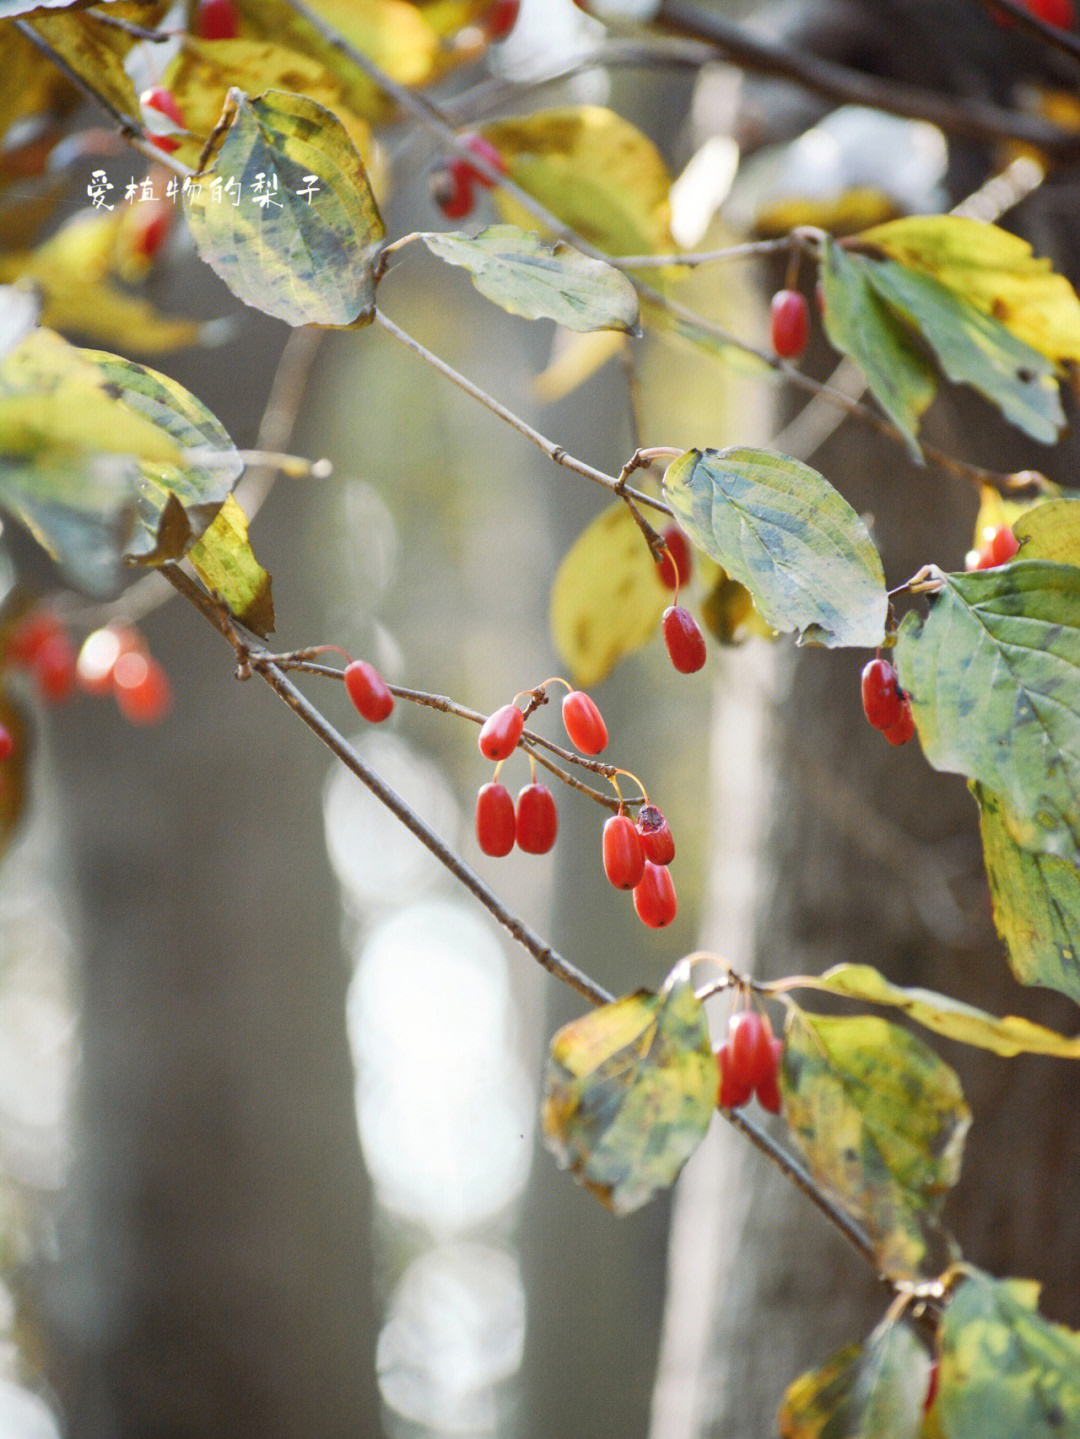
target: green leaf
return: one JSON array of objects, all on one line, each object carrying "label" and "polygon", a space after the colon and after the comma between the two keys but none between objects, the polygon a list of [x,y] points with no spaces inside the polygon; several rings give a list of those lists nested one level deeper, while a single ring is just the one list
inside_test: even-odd
[{"label": "green leaf", "polygon": [[799,1377],[787,1390],[777,1419],[781,1439],[916,1439],[920,1432],[930,1369],[929,1356],[907,1325],[886,1319],[862,1346],[850,1344],[833,1356],[826,1364]]},{"label": "green leaf", "polygon": [[863,261],[866,277],[882,299],[920,334],[933,351],[945,375],[954,382],[969,384],[1000,409],[1005,418],[1042,443],[1054,443],[1066,423],[1052,362],[1010,333],[1003,325],[930,276],[889,261]]},{"label": "green leaf", "polygon": [[999,321],[1018,338],[1055,361],[1080,360],[1080,301],[1068,280],[1052,271],[1051,260],[1034,256],[1028,242],[996,226],[969,218],[943,215],[900,218],[862,233],[855,240],[882,252],[902,264],[929,274]]},{"label": "green leaf", "polygon": [[[204,154],[204,176],[187,190],[184,209],[199,253],[240,299],[293,325],[316,324],[341,328],[371,323],[375,301],[375,262],[385,233],[361,157],[335,114],[303,96],[272,90],[254,100],[232,88],[219,127]],[[223,189],[232,179],[240,186],[237,204]],[[263,206],[258,197],[272,196]]]},{"label": "green leaf", "polygon": [[1080,500],[1069,498],[1052,499],[1028,509],[1012,523],[1013,532],[1022,545],[1020,556],[1023,560],[1040,559],[1080,566]]},{"label": "green leaf", "polygon": [[141,462],[139,466],[137,526],[125,553],[140,564],[154,565],[180,556],[211,523],[243,471],[243,463],[224,428],[208,408],[175,380],[139,364],[104,352],[82,350],[82,354],[99,368],[108,386],[126,410],[145,419],[161,435],[170,438],[183,460],[180,464]]},{"label": "green leaf", "polygon": [[906,438],[910,455],[919,463],[923,462],[916,438],[920,418],[934,397],[937,385],[933,371],[913,343],[909,332],[874,291],[866,272],[866,261],[848,254],[831,239],[826,239],[820,271],[824,307],[823,322],[830,344],[858,364],[875,399]]},{"label": "green leaf", "polygon": [[121,579],[121,555],[131,535],[135,519],[138,467],[130,456],[74,452],[64,447],[52,447],[25,458],[0,456],[0,506],[22,523],[80,591],[99,599],[115,593]]},{"label": "green leaf", "polygon": [[717,1101],[718,1075],[703,1004],[694,994],[685,962],[678,966],[660,993],[641,991],[603,1006],[559,1030],[552,1040],[546,1072],[542,1120],[546,1141],[559,1163],[618,1215],[639,1208],[659,1190],[670,1186],[706,1131]]},{"label": "green leaf", "polygon": [[[670,175],[655,145],[640,131],[616,113],[595,105],[548,110],[486,124],[481,131],[506,160],[511,178],[590,243],[610,254],[667,253],[675,248],[670,232]],[[502,217],[525,228],[537,222],[499,189],[493,195]]]},{"label": "green leaf", "polygon": [[974,1268],[965,1267],[967,1278],[954,1292],[944,1314],[940,1335],[939,1390],[933,1407],[945,1439],[1061,1439],[1080,1434],[1080,1333],[1045,1320],[1036,1311],[1039,1286],[1029,1281],[996,1280]]},{"label": "green leaf", "polygon": [[1028,852],[1013,840],[1001,798],[979,784],[971,785],[980,807],[982,842],[993,907],[995,925],[1008,950],[1009,962],[1014,974],[1024,984],[1042,985],[1062,992],[1080,1004],[1080,870],[1065,858]]},{"label": "green leaf", "polygon": [[797,633],[800,641],[828,646],[876,647],[883,639],[887,600],[881,560],[860,517],[818,472],[798,461],[766,450],[689,450],[670,465],[664,477],[664,492],[682,526],[693,541],[749,589],[764,620],[778,630]]},{"label": "green leaf", "polygon": [[917,1274],[946,1191],[956,1182],[970,1114],[954,1072],[914,1035],[882,1019],[822,1017],[793,1009],[787,1028],[782,1069],[784,1112],[792,1134],[820,1188],[864,1228],[873,1243],[876,1266],[892,1277]]},{"label": "green leaf", "polygon": [[1008,1057],[1023,1053],[1034,1053],[1066,1058],[1080,1058],[1080,1038],[1069,1038],[1018,1016],[996,1017],[975,1007],[933,991],[893,985],[870,965],[842,964],[832,968],[819,977],[798,981],[799,986],[839,995],[873,1004],[898,1008],[920,1025],[946,1037]]},{"label": "green leaf", "polygon": [[429,249],[446,263],[467,268],[478,291],[510,313],[531,319],[548,318],[571,330],[616,329],[633,333],[638,323],[638,303],[635,288],[623,274],[610,265],[588,258],[562,241],[546,241],[513,225],[487,226],[474,237],[461,233],[425,233],[420,236]]},{"label": "green leaf", "polygon": [[902,687],[909,693],[924,753],[936,769],[967,775],[1003,797],[1017,841],[1033,851],[1062,855],[1075,863],[1080,855],[1080,568],[1037,560],[1020,562],[969,574],[933,574],[942,584],[925,619],[910,611],[900,626],[895,658]]},{"label": "green leaf", "polygon": [[603,679],[623,657],[647,644],[657,633],[663,611],[671,601],[671,592],[663,586],[654,560],[627,506],[620,501],[607,508],[587,526],[561,561],[552,586],[550,608],[551,631],[555,648],[580,687],[589,688]]},{"label": "green leaf", "polygon": [[188,552],[187,557],[206,586],[223,600],[237,619],[256,634],[265,639],[274,629],[274,612],[270,576],[257,561],[249,543],[247,517],[231,494],[222,505],[210,526]]}]

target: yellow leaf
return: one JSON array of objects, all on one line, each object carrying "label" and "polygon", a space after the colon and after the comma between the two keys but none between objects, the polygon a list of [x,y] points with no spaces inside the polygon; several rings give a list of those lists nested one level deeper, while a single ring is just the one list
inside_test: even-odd
[{"label": "yellow leaf", "polygon": [[270,576],[257,561],[248,540],[248,519],[233,495],[228,495],[210,526],[187,552],[187,557],[206,586],[223,599],[238,620],[264,639],[275,628]]},{"label": "yellow leaf", "polygon": [[[483,134],[507,161],[511,178],[592,244],[611,254],[665,253],[676,248],[670,232],[670,172],[653,143],[630,123],[612,111],[594,105],[537,112],[527,116],[494,122],[482,127]],[[536,227],[536,221],[517,204],[496,190],[495,202],[506,219],[527,229]]]},{"label": "yellow leaf", "polygon": [[534,387],[538,397],[548,404],[563,398],[586,381],[612,357],[624,351],[628,343],[626,336],[616,331],[610,330],[579,334],[559,334],[553,356],[546,367],[535,379]]},{"label": "yellow leaf", "polygon": [[900,263],[928,274],[963,296],[978,309],[996,319],[1018,338],[1055,361],[1080,360],[1080,299],[1067,279],[1053,271],[1050,259],[1035,256],[1028,242],[991,224],[958,216],[911,216],[860,233],[859,244],[880,251]]}]

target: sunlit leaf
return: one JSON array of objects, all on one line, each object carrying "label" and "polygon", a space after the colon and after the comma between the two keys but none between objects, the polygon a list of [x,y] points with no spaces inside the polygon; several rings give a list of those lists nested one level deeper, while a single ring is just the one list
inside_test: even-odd
[{"label": "sunlit leaf", "polygon": [[[596,106],[582,106],[537,112],[484,125],[481,131],[506,160],[511,178],[590,243],[611,254],[667,253],[675,248],[670,232],[670,174],[654,144],[628,121],[612,111]],[[494,200],[505,219],[524,228],[535,227],[537,221],[498,189]]]},{"label": "sunlit leaf", "polygon": [[[370,323],[374,308],[374,263],[385,232],[360,157],[335,115],[305,97],[274,91],[252,101],[240,91],[231,91],[226,109],[228,123],[213,142],[207,162],[213,173],[186,194],[185,207],[198,252],[241,299],[294,325],[313,324],[342,327]],[[238,205],[223,190],[231,178],[241,187]],[[270,197],[265,207],[252,199],[259,194]]]},{"label": "sunlit leaf", "polygon": [[[65,13],[35,15],[26,22],[68,67],[120,114],[137,121],[142,115],[134,85],[124,65],[124,60],[133,43],[132,38],[117,27],[102,25],[90,15],[71,9]],[[144,23],[153,24],[160,7],[156,7],[141,17]]]},{"label": "sunlit leaf", "polygon": [[1066,859],[1025,850],[1013,839],[1000,797],[978,784],[972,786],[980,807],[982,842],[996,928],[1007,947],[1010,966],[1021,983],[1043,985],[1064,993],[1080,1004],[1080,869]]},{"label": "sunlit leaf", "polygon": [[919,1039],[895,1025],[875,1017],[843,1018],[818,1016],[795,1010],[788,1021],[782,1066],[784,1110],[792,1139],[803,1153],[818,1186],[865,1229],[873,1244],[877,1266],[893,1277],[917,1273],[944,1196],[958,1178],[963,1142],[971,1118],[955,1073]]},{"label": "sunlit leaf", "polygon": [[964,298],[932,277],[890,261],[862,261],[866,277],[882,299],[920,334],[934,353],[945,375],[954,382],[969,384],[1000,409],[1005,418],[1039,442],[1053,443],[1066,423],[1052,362]]},{"label": "sunlit leaf", "polygon": [[750,591],[764,620],[778,630],[797,633],[800,641],[828,646],[877,646],[883,637],[887,600],[881,560],[860,517],[818,472],[795,459],[759,449],[689,450],[670,465],[664,477],[664,493],[689,537]]},{"label": "sunlit leaf", "polygon": [[127,556],[147,565],[179,556],[211,523],[243,471],[243,463],[224,428],[208,408],[175,380],[134,362],[102,352],[82,351],[99,369],[126,409],[145,418],[158,432],[172,439],[181,457],[180,463],[141,463],[139,469],[137,525],[126,550]]},{"label": "sunlit leaf", "polygon": [[641,991],[601,1007],[558,1031],[552,1040],[546,1072],[542,1121],[547,1144],[564,1167],[617,1214],[626,1214],[648,1201],[657,1191],[671,1185],[705,1133],[717,1100],[717,1068],[702,1002],[694,996],[685,964],[679,966],[660,993]]},{"label": "sunlit leaf", "polygon": [[919,420],[936,393],[936,379],[931,368],[914,345],[909,331],[875,292],[866,274],[866,261],[846,253],[838,244],[826,239],[820,270],[824,306],[823,322],[830,344],[858,364],[874,397],[905,436],[911,456],[921,463],[921,456],[916,439]]},{"label": "sunlit leaf", "polygon": [[777,1419],[780,1439],[915,1439],[919,1435],[930,1367],[930,1357],[907,1325],[885,1320],[862,1346],[850,1344],[833,1356],[826,1364],[799,1377],[787,1390]]},{"label": "sunlit leaf", "polygon": [[928,617],[909,612],[900,625],[896,661],[902,687],[909,693],[922,747],[934,768],[967,775],[1003,798],[1016,840],[1032,851],[1062,855],[1076,863],[1080,853],[1080,569],[1039,560],[1018,562],[969,574],[936,574],[943,588],[931,597]]},{"label": "sunlit leaf", "polygon": [[516,226],[488,226],[474,237],[458,233],[426,233],[421,236],[428,248],[446,263],[467,268],[478,291],[510,313],[531,319],[548,318],[571,330],[584,331],[599,329],[635,330],[638,317],[637,293],[628,279],[611,266],[587,257],[560,241],[546,241]]},{"label": "sunlit leaf", "polygon": [[225,602],[234,616],[249,629],[264,639],[274,629],[274,612],[270,576],[257,561],[248,540],[248,525],[246,515],[231,494],[226,499],[209,527],[187,553],[187,558],[208,588]]},{"label": "sunlit leaf", "polygon": [[562,560],[552,585],[550,614],[552,635],[556,650],[580,687],[591,687],[604,678],[623,657],[648,643],[658,634],[661,617],[672,596],[659,579],[659,570],[628,507],[619,501],[605,510],[586,527]]},{"label": "sunlit leaf", "polygon": [[997,1017],[975,1007],[933,991],[895,986],[870,965],[842,964],[832,968],[819,977],[800,982],[800,986],[859,1000],[871,1004],[897,1008],[922,1026],[946,1037],[1008,1057],[1023,1053],[1034,1053],[1067,1058],[1080,1058],[1080,1038],[1069,1038],[1018,1016]]},{"label": "sunlit leaf", "polygon": [[1080,360],[1080,301],[1068,280],[1053,271],[1050,259],[1036,257],[1027,241],[996,226],[973,219],[946,215],[919,215],[899,219],[859,234],[858,241],[905,265],[923,271],[959,293],[979,309],[999,321],[1018,338],[1054,360]]},{"label": "sunlit leaf", "polygon": [[1021,559],[1040,559],[1080,566],[1080,499],[1058,498],[1045,501],[1026,510],[1012,525],[1016,538],[1022,542]]},{"label": "sunlit leaf", "polygon": [[964,1267],[968,1277],[953,1293],[945,1311],[939,1338],[940,1356],[939,1387],[934,1406],[945,1439],[1060,1439],[1080,1433],[1080,1333],[1043,1319],[1036,1311],[1039,1286],[1029,1281],[997,1280],[971,1267]]}]

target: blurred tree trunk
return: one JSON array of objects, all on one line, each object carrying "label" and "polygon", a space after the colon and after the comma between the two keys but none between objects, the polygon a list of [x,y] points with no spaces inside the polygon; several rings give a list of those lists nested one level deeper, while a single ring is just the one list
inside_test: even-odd
[{"label": "blurred tree trunk", "polygon": [[[1021,1013],[1068,1031],[1076,1029],[1076,1007],[1048,992],[1024,990],[1014,981],[993,930],[979,856],[976,809],[961,779],[932,772],[915,743],[897,751],[864,722],[857,679],[866,655],[797,648],[783,642],[724,658],[717,695],[716,900],[704,943],[765,976],[818,971],[840,962],[870,962],[897,983],[937,987],[998,1013]],[[887,1292],[841,1237],[742,1137],[717,1119],[716,1134],[689,1168],[676,1194],[664,1338],[653,1407],[652,1439],[773,1434],[776,1409],[787,1383],[846,1343],[864,1337],[885,1311]],[[958,1070],[975,1117],[961,1180],[945,1215],[967,1258],[996,1273],[1034,1277],[1044,1285],[1043,1308],[1055,1319],[1080,1325],[1080,1215],[1071,1199],[1080,1156],[1075,1076],[1068,1065],[1035,1059],[1002,1060],[938,1042],[934,1045]],[[970,544],[977,497],[973,487],[912,466],[899,448],[848,420],[810,459],[872,523],[891,587],[929,560],[956,570]],[[1050,454],[1008,431],[981,401],[966,394],[936,405],[927,435],[952,453],[1005,471],[1036,466],[1064,484],[1075,474],[1079,446],[1070,438]],[[956,56],[949,79],[975,54],[962,43],[963,28],[928,52],[894,29],[891,52],[865,48],[868,36],[909,6],[842,6],[866,20],[857,30],[814,26],[815,6],[787,6],[803,45],[826,39],[834,56],[890,73]],[[1065,266],[1062,197],[1075,207],[1075,191],[1056,182],[1008,220]],[[972,66],[967,92],[998,90],[1004,76]],[[824,354],[810,359],[818,375],[829,373]]]}]

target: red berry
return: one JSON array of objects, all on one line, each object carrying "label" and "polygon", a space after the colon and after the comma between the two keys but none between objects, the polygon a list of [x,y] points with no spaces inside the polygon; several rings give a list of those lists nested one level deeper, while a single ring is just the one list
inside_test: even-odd
[{"label": "red berry", "polygon": [[14,750],[14,740],[12,735],[6,726],[0,725],[0,763],[7,760],[12,754]]},{"label": "red berry", "polygon": [[718,1100],[721,1107],[731,1109],[740,1107],[748,1102],[752,1093],[752,1087],[736,1076],[732,1063],[729,1042],[724,1042],[716,1053],[720,1077]]},{"label": "red berry", "polygon": [[66,701],[71,695],[75,687],[76,652],[73,644],[65,629],[60,628],[37,647],[30,665],[30,669],[41,697],[48,703],[56,704]]},{"label": "red berry", "polygon": [[864,712],[870,724],[880,730],[887,730],[901,720],[905,697],[899,688],[897,672],[890,662],[879,657],[867,663],[861,673],[861,693]]},{"label": "red berry", "polygon": [[513,28],[517,20],[520,9],[520,0],[493,0],[483,18],[483,26],[489,38],[496,40],[503,39]]},{"label": "red berry", "polygon": [[675,856],[675,844],[668,822],[659,809],[652,805],[645,805],[639,810],[636,826],[645,858],[658,865],[669,865]]},{"label": "red berry", "polygon": [[[502,174],[508,174],[508,166],[497,148],[482,136],[476,133],[465,137],[469,149],[472,153],[485,161],[494,169]],[[465,164],[471,179],[485,188],[492,188],[496,182],[490,179],[480,171],[472,167],[465,160]]]},{"label": "red berry", "polygon": [[14,664],[27,667],[31,665],[37,652],[45,641],[64,630],[62,623],[54,614],[46,610],[32,610],[12,630],[7,640],[6,651],[7,658]]},{"label": "red berry", "polygon": [[605,748],[608,741],[608,731],[598,708],[593,700],[583,691],[571,691],[562,700],[562,720],[567,734],[574,746],[581,752],[588,755],[598,754]]},{"label": "red berry", "polygon": [[496,782],[489,782],[478,790],[475,813],[475,829],[478,842],[483,853],[495,857],[506,856],[514,846],[516,829],[514,805],[510,794],[504,786]]},{"label": "red berry", "polygon": [[1031,14],[1053,26],[1065,29],[1072,28],[1075,20],[1075,10],[1072,0],[1023,0]]},{"label": "red berry", "polygon": [[692,673],[701,669],[705,664],[707,653],[704,637],[694,617],[683,606],[670,606],[665,610],[662,620],[662,632],[672,664],[680,673]]},{"label": "red berry", "polygon": [[514,750],[522,733],[524,725],[524,713],[512,702],[495,711],[485,722],[480,731],[478,742],[481,753],[488,759],[497,762],[506,759]]},{"label": "red berry", "polygon": [[131,247],[135,254],[152,261],[161,249],[169,235],[175,214],[175,207],[166,200],[140,201],[135,213],[130,234]]},{"label": "red berry", "polygon": [[1008,563],[1015,556],[1019,549],[1019,544],[1010,526],[1005,525],[996,529],[988,544],[991,566],[994,567]]},{"label": "red berry", "polygon": [[688,540],[681,530],[670,526],[663,533],[666,551],[659,563],[659,577],[667,589],[674,590],[688,583],[692,569],[692,551]]},{"label": "red berry", "polygon": [[653,928],[664,927],[674,919],[677,912],[677,899],[674,884],[668,868],[645,861],[643,876],[633,891],[635,909],[642,922]]},{"label": "red berry", "polygon": [[929,1411],[935,1399],[938,1387],[940,1364],[936,1358],[930,1365],[926,1394],[923,1403],[923,1413]]},{"label": "red berry", "polygon": [[158,128],[159,122],[155,122],[147,127],[146,134],[149,141],[166,153],[171,153],[179,147],[179,142],[171,132],[173,127],[185,129],[185,122],[176,100],[171,91],[164,87],[156,86],[143,91],[139,97],[142,108],[165,117],[172,125]]},{"label": "red berry", "polygon": [[604,871],[611,884],[619,889],[634,889],[642,880],[645,869],[645,859],[639,835],[632,820],[624,814],[618,814],[605,821],[602,833],[602,850]]},{"label": "red berry", "polygon": [[902,745],[908,743],[913,737],[915,733],[915,724],[910,702],[905,695],[903,702],[901,713],[896,723],[883,731],[885,737],[892,745]]},{"label": "red berry", "polygon": [[809,309],[805,298],[801,292],[790,289],[782,289],[774,295],[771,304],[770,329],[772,346],[778,356],[785,359],[798,358],[806,348],[809,332]]},{"label": "red berry", "polygon": [[115,698],[122,715],[130,722],[138,724],[152,724],[161,720],[172,706],[172,690],[167,674],[158,662],[148,655],[138,651],[129,651],[118,658],[113,673]]},{"label": "red berry", "polygon": [[543,854],[551,850],[555,842],[558,824],[556,806],[550,790],[545,785],[533,783],[523,787],[518,796],[515,826],[515,834],[518,847],[526,853]]},{"label": "red berry", "polygon": [[240,25],[239,15],[232,0],[200,0],[195,17],[195,33],[200,38],[210,40],[231,39],[238,37]]},{"label": "red berry", "polygon": [[383,722],[394,709],[394,697],[383,678],[369,662],[354,659],[344,670],[343,678],[346,691],[352,703],[363,718],[373,723]]},{"label": "red berry", "polygon": [[457,220],[464,218],[471,212],[474,202],[472,185],[475,172],[465,159],[458,157],[439,165],[432,171],[429,182],[429,189],[432,201],[448,219]]},{"label": "red berry", "polygon": [[757,1087],[757,1097],[760,1104],[766,1111],[776,1114],[780,1112],[782,1101],[779,1087],[778,1078],[784,1043],[781,1038],[772,1038],[770,1042],[773,1055],[773,1067],[770,1076]]},{"label": "red berry", "polygon": [[775,1077],[775,1065],[771,1027],[767,1018],[755,1010],[745,1010],[730,1016],[728,1037],[734,1074],[754,1090]]},{"label": "red berry", "polygon": [[76,683],[85,693],[101,697],[112,692],[114,685],[114,668],[122,654],[130,652],[145,652],[145,646],[140,634],[133,628],[117,625],[109,625],[88,635],[79,651],[76,666]]}]

